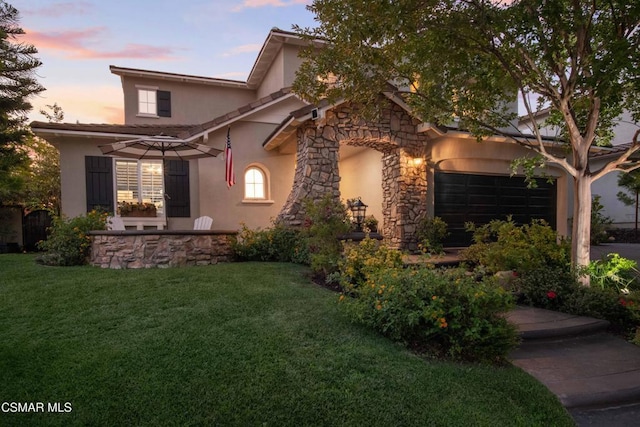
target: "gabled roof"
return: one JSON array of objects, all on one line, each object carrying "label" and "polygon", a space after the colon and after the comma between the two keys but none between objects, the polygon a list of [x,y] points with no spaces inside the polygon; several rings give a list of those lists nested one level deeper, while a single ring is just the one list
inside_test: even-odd
[{"label": "gabled roof", "polygon": [[[296,33],[282,30],[274,27],[270,32],[261,49],[249,75],[247,81],[248,88],[258,88],[283,45],[288,44],[298,46],[308,46],[310,42]],[[317,39],[311,43],[321,45],[325,43],[324,41]]]},{"label": "gabled roof", "polygon": [[[310,42],[299,35],[293,32],[284,31],[274,27],[269,33],[250,72],[246,82],[241,81],[183,74],[165,72],[121,67],[110,65],[110,71],[114,74],[121,76],[152,78],[179,82],[203,84],[217,86],[249,89],[254,90],[259,87],[283,45],[288,44],[298,46],[307,46]],[[318,44],[325,43],[320,40],[314,40],[313,43]]]}]

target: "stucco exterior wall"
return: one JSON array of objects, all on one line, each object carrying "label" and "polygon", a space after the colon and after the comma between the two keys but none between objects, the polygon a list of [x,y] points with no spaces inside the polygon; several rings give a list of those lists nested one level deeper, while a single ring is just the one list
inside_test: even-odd
[{"label": "stucco exterior wall", "polygon": [[[272,124],[249,122],[237,122],[231,130],[231,139],[236,179],[236,184],[228,189],[224,180],[225,164],[223,155],[213,158],[199,160],[200,182],[198,197],[200,201],[200,214],[213,217],[213,229],[237,230],[244,222],[249,228],[268,227],[272,218],[276,217],[287,198],[292,187],[295,164],[295,155],[263,150],[262,143],[274,128]],[[268,197],[268,201],[256,201],[244,200],[244,172],[250,164],[257,166],[265,171],[270,182]],[[217,140],[226,138],[226,129],[210,134],[210,139]]]},{"label": "stucco exterior wall", "polygon": [[[249,103],[256,99],[256,92],[248,89],[223,87],[176,82],[168,80],[130,77],[126,76],[123,81],[125,124],[149,124],[153,125],[172,124],[198,124],[203,123]],[[151,87],[156,87],[160,90],[171,92],[171,117],[148,117],[138,116],[138,98],[136,85]]]},{"label": "stucco exterior wall", "polygon": [[295,73],[302,61],[298,56],[298,47],[284,44],[276,56],[257,91],[257,98],[261,98],[286,87],[290,87],[295,79]]},{"label": "stucco exterior wall", "polygon": [[284,81],[283,79],[284,69],[284,50],[281,48],[271,64],[271,66],[265,75],[257,91],[257,99],[261,98],[282,89]]},{"label": "stucco exterior wall", "polygon": [[[606,175],[602,178],[592,183],[592,196],[600,195],[600,202],[604,207],[603,214],[611,218],[613,222],[612,227],[629,228],[634,227],[635,217],[635,206],[627,206],[617,199],[617,194],[620,190],[631,194],[622,187],[618,186],[617,180],[621,172],[613,172]],[[591,163],[591,170],[599,169],[604,163],[604,161],[597,161]],[[570,200],[571,207],[573,204],[573,200]]]},{"label": "stucco exterior wall", "polygon": [[[606,175],[602,178],[592,183],[592,195],[600,195],[600,201],[604,207],[603,214],[609,217],[613,220],[612,226],[617,227],[635,227],[635,206],[626,206],[617,199],[617,192],[626,190],[616,184],[617,183],[620,172],[614,172]],[[638,129],[638,125],[634,124],[631,115],[626,111],[614,129],[614,136],[612,143],[614,146],[631,142],[635,133]],[[606,160],[598,160],[591,162],[590,166],[592,171],[599,169],[603,166]]]},{"label": "stucco exterior wall", "polygon": [[372,215],[379,221],[379,225],[382,225],[383,218],[382,153],[373,149],[366,148],[362,148],[355,154],[345,157],[343,150],[346,147],[341,147],[340,153],[339,170],[341,178],[340,185],[340,193],[343,201],[352,198],[360,197],[363,202],[368,205],[367,210],[367,216]]},{"label": "stucco exterior wall", "polygon": [[74,217],[86,213],[86,185],[85,156],[101,156],[102,154],[97,146],[108,142],[103,140],[93,140],[86,138],[67,138],[63,143],[57,144],[60,154],[61,176],[61,198],[62,214],[68,217]]}]

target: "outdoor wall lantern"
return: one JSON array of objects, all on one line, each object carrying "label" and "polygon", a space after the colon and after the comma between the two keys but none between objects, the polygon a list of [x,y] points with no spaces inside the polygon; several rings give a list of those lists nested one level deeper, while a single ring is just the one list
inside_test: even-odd
[{"label": "outdoor wall lantern", "polygon": [[367,205],[362,202],[360,197],[349,200],[348,207],[351,211],[353,220],[356,226],[356,232],[363,232],[363,226],[366,215],[366,211]]}]

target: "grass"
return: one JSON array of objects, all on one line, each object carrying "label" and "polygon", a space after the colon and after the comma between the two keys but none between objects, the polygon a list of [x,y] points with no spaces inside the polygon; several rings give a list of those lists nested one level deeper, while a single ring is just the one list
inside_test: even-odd
[{"label": "grass", "polygon": [[333,293],[308,281],[306,268],[288,264],[242,263],[190,268],[115,271],[84,267],[46,267],[35,264],[31,255],[0,255],[0,402],[71,403],[71,413],[0,413],[0,425],[168,425],[303,426],[307,425],[526,426],[573,425],[572,419],[549,391],[519,369],[455,364],[425,360],[363,327],[354,325],[340,312]]}]

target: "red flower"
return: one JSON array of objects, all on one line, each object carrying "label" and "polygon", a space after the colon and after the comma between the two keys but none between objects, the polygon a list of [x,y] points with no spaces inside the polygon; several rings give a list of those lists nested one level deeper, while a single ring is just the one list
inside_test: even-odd
[{"label": "red flower", "polygon": [[557,295],[554,291],[548,291],[550,292],[546,292],[548,293],[546,294],[549,299],[554,299],[558,296]]},{"label": "red flower", "polygon": [[627,305],[627,301],[622,298],[620,298],[619,302],[622,306],[626,306]]}]

